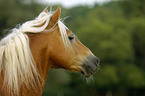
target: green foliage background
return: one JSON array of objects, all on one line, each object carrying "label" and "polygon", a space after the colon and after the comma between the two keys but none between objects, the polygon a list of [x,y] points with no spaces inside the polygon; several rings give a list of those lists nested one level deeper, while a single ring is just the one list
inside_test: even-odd
[{"label": "green foliage background", "polygon": [[[67,26],[73,31],[83,44],[90,48],[95,55],[101,59],[101,63],[99,72],[97,72],[93,77],[93,81],[90,77],[90,80],[85,80],[81,75],[62,70],[56,70],[52,69],[48,74],[47,81],[44,89],[43,96],[145,96],[145,5],[145,0],[125,0],[121,1],[113,1],[106,3],[102,5],[96,4],[92,7],[86,6],[79,6],[67,9],[68,8],[62,8],[62,18],[68,16],[68,18],[64,21]],[[38,3],[34,0],[0,0],[0,38],[4,37],[8,32],[8,30],[24,22],[35,18],[46,6],[42,4]]]}]

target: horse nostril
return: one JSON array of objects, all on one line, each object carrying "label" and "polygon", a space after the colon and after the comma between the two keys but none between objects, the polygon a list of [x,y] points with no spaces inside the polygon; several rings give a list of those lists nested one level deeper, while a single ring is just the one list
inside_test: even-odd
[{"label": "horse nostril", "polygon": [[100,59],[98,59],[97,62],[97,64],[100,64]]},{"label": "horse nostril", "polygon": [[100,63],[100,59],[98,58],[96,58],[95,62],[98,66]]}]

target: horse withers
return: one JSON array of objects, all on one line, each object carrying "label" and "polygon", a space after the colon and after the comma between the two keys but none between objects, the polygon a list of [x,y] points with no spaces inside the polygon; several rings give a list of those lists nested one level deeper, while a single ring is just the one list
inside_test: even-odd
[{"label": "horse withers", "polygon": [[45,84],[47,73],[51,68],[61,68],[74,72],[81,72],[85,77],[89,77],[94,74],[97,70],[99,66],[99,59],[86,47],[79,41],[76,37],[60,20],[60,16],[61,10],[59,6],[58,6],[55,12],[52,14],[47,11],[47,8],[42,12],[40,14],[36,19],[23,23],[19,28],[14,28],[11,33],[4,38],[0,41],[0,96],[41,96],[43,92],[43,89]]}]

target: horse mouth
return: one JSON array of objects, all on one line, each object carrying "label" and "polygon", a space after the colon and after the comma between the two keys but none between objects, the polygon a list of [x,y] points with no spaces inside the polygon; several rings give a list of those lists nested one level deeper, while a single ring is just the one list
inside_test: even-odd
[{"label": "horse mouth", "polygon": [[88,68],[83,69],[81,72],[81,74],[85,77],[89,77],[96,73],[99,69],[100,68],[97,68],[94,70],[88,67]]},{"label": "horse mouth", "polygon": [[96,57],[95,58],[91,58],[87,59],[83,62],[82,69],[82,71],[81,72],[84,77],[89,77],[96,73],[99,69],[100,60]]}]

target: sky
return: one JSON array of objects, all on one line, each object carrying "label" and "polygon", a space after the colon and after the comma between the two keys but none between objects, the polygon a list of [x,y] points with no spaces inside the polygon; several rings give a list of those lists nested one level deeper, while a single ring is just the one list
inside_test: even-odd
[{"label": "sky", "polygon": [[63,6],[68,8],[71,7],[79,5],[92,5],[97,2],[98,3],[102,4],[102,3],[110,1],[111,0],[41,0],[41,2],[50,4],[54,5],[55,4],[62,4]]}]

